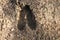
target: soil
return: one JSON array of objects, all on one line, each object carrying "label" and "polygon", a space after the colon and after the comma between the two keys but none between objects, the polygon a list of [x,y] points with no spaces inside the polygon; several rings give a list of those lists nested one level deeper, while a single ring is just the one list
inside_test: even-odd
[{"label": "soil", "polygon": [[0,40],[60,40],[60,0],[0,0]]}]

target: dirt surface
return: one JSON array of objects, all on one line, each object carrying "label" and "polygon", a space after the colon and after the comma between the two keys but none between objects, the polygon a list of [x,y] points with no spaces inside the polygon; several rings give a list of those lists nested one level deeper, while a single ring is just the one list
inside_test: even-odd
[{"label": "dirt surface", "polygon": [[0,0],[0,40],[60,40],[60,0]]}]

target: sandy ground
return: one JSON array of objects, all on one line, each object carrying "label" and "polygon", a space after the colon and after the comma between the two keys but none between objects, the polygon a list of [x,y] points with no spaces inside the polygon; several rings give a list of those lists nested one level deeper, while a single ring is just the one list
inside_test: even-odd
[{"label": "sandy ground", "polygon": [[[0,0],[0,40],[60,40],[60,0]],[[21,15],[23,13],[24,13],[24,11],[23,7],[26,5],[29,5],[30,9],[31,9],[33,14],[35,15],[36,25],[36,29],[31,30],[33,29],[31,28],[27,25],[29,23],[25,23],[26,25],[26,27],[22,30],[21,31],[18,27],[18,23],[19,25],[22,17],[23,18],[27,18],[22,16],[21,18]],[[27,9],[27,12],[25,8],[25,10],[26,12],[25,13],[28,13],[29,13]],[[23,20],[27,21],[25,19],[22,20],[25,21]],[[21,10],[23,10],[22,13]],[[29,20],[31,20],[30,18]]]}]

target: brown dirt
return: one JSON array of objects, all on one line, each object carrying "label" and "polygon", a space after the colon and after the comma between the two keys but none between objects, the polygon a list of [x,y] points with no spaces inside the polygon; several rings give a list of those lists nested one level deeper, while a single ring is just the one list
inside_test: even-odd
[{"label": "brown dirt", "polygon": [[[60,40],[60,0],[0,0],[0,40]],[[25,20],[25,19],[23,19],[23,18],[27,18],[20,15],[23,15],[23,14],[21,14],[21,11],[22,11],[22,13],[31,13],[31,11],[32,11],[33,14],[35,15],[33,17],[30,18],[28,17],[28,19]],[[32,20],[33,17],[35,16],[35,19],[33,19],[33,20],[36,20],[36,29],[34,29],[35,27],[32,29],[32,27],[31,26],[34,26],[35,24],[32,25],[32,24],[31,24],[31,26],[28,25],[28,22],[29,22],[29,24],[32,23],[33,21],[27,21],[27,20]],[[26,22],[26,23],[24,23],[26,26],[23,28],[23,30],[20,30],[20,28],[18,28],[18,24],[20,24],[20,22],[23,24],[22,22]],[[24,6],[29,5],[31,11],[27,10],[27,8],[26,9],[24,9]],[[24,16],[26,15],[24,14]],[[28,14],[29,16],[30,14]],[[22,20],[23,19],[23,21]],[[32,15],[32,14],[31,14]],[[22,19],[21,18],[22,18]],[[27,21],[27,22],[26,21]],[[20,26],[19,27],[20,27]]]}]

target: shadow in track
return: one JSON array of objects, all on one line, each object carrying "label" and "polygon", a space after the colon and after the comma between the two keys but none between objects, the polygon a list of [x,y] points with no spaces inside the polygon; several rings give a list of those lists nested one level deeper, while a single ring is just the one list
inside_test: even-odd
[{"label": "shadow in track", "polygon": [[[32,11],[29,6],[30,5],[26,5],[22,8],[20,16],[20,20],[18,22],[18,28],[19,30],[23,30],[25,28],[26,24],[27,23],[30,28],[30,29],[35,30],[36,28],[36,22],[35,17]],[[26,14],[26,18],[25,20],[25,16]],[[27,20],[27,21],[26,22],[26,20]]]}]

